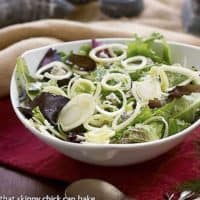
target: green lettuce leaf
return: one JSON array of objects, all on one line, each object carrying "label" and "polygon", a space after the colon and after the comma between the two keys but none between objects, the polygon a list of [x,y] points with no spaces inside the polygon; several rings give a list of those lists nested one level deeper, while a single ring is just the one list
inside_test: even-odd
[{"label": "green lettuce leaf", "polygon": [[143,69],[139,70],[138,70],[134,72],[130,73],[130,76],[133,81],[136,81],[143,77],[149,72],[150,68],[150,66]]},{"label": "green lettuce leaf", "polygon": [[169,118],[171,118],[173,114],[173,111],[174,105],[176,101],[175,99],[169,103],[166,104],[160,108],[154,110],[153,115],[156,116],[160,116],[164,117],[168,122]]},{"label": "green lettuce leaf", "polygon": [[183,75],[178,73],[166,72],[167,78],[168,76],[169,83],[169,87],[173,87],[179,84],[188,79],[189,78]]},{"label": "green lettuce leaf", "polygon": [[190,123],[194,122],[195,120],[198,116],[196,116],[200,113],[198,112],[200,108],[200,93],[193,93],[190,95],[186,95],[179,99],[177,99],[174,105],[174,118],[180,119]]},{"label": "green lettuce leaf", "polygon": [[30,74],[26,63],[24,59],[20,57],[17,59],[16,70],[16,78],[18,89],[19,95],[20,97],[22,93],[23,95],[25,90],[26,95],[32,100],[38,95],[39,90],[38,85],[35,85],[35,80]]},{"label": "green lettuce leaf", "polygon": [[44,124],[45,119],[38,106],[36,107],[32,110],[33,118],[37,120],[35,121],[41,122],[39,123]]},{"label": "green lettuce leaf", "polygon": [[[154,62],[159,63],[171,64],[171,54],[170,49],[167,43],[162,35],[158,33],[153,33],[150,37],[145,40],[143,38],[136,36],[134,41],[129,43],[128,46],[128,57],[132,57],[138,55],[143,55],[152,59]],[[161,42],[161,46],[162,50],[156,51],[153,45],[155,40],[159,40]],[[161,55],[160,56],[160,51],[162,51]]]},{"label": "green lettuce leaf", "polygon": [[[45,87],[52,86],[58,87],[57,81],[55,80],[50,80],[47,82],[40,82],[33,78],[30,74],[26,63],[24,59],[23,58],[19,58],[17,59],[16,72],[16,79],[18,88],[19,96],[20,98],[23,94],[27,99],[27,95],[30,100],[34,100],[36,96],[40,95],[41,92]],[[25,100],[24,98],[23,101]]]},{"label": "green lettuce leaf", "polygon": [[170,118],[183,120],[188,123],[190,123],[194,122],[197,117],[199,117],[200,101],[200,93],[193,93],[190,95],[186,95],[178,99],[174,99],[172,102],[168,103],[162,107],[154,111],[154,116],[163,116],[168,122]]},{"label": "green lettuce leaf", "polygon": [[151,109],[147,106],[143,108],[142,109],[142,110],[134,120],[133,119],[132,125],[134,125],[138,123],[142,123],[153,116],[153,113]]},{"label": "green lettuce leaf", "polygon": [[58,53],[61,59],[61,61],[65,63],[66,62],[68,58],[71,53],[72,52],[68,53],[68,54],[63,51],[59,52]]},{"label": "green lettuce leaf", "polygon": [[163,56],[163,60],[167,61],[166,62],[166,63],[171,64],[172,62],[171,50],[168,44],[164,38],[160,41],[162,41],[163,49],[163,54],[162,52]]},{"label": "green lettuce leaf", "polygon": [[20,78],[22,78],[25,83],[32,82],[36,81],[35,80],[30,74],[26,63],[24,59],[20,57],[17,59],[16,71],[17,75],[20,75],[19,79]]},{"label": "green lettuce leaf", "polygon": [[177,133],[183,130],[192,124],[186,122],[183,120],[170,118],[169,121],[169,135],[172,135]]},{"label": "green lettuce leaf", "polygon": [[80,48],[78,53],[79,55],[88,56],[90,51],[92,48],[93,47],[89,44],[84,44],[86,45],[82,45]]},{"label": "green lettuce leaf", "polygon": [[33,116],[31,120],[30,118],[30,122],[33,123],[34,126],[42,132],[41,129],[41,128],[46,130],[47,132],[48,130],[48,133],[53,135],[63,140],[66,140],[66,133],[62,132],[60,129],[58,132],[57,128],[48,123],[48,122],[45,118],[41,111],[40,110],[38,106],[36,107],[32,110]]},{"label": "green lettuce leaf", "polygon": [[136,143],[152,141],[160,139],[162,135],[163,126],[161,123],[157,122],[153,122],[149,124],[137,124],[134,126],[129,126],[126,130],[119,132],[111,139],[111,143],[120,143],[124,144],[131,143]]},{"label": "green lettuce leaf", "polygon": [[148,140],[146,141],[151,141],[156,140],[161,138],[163,134],[163,130],[164,126],[162,122],[152,122],[148,124],[136,124],[136,126],[134,127],[142,129],[146,132],[147,136],[148,134]]},{"label": "green lettuce leaf", "polygon": [[[140,113],[133,121],[130,126],[127,127],[127,128],[118,132],[116,132],[115,136],[112,137],[111,142],[112,143],[127,143],[140,142],[144,142],[150,139],[148,138],[150,137],[146,138],[145,135],[147,134],[146,131],[142,130],[143,131],[135,129],[134,128],[134,135],[132,134],[133,135],[128,134],[131,132],[132,133],[133,131],[130,131],[130,128],[131,126],[133,128],[135,124],[142,123],[153,116],[152,110],[147,106],[148,107],[144,107]],[[128,129],[129,131],[127,131]]]}]

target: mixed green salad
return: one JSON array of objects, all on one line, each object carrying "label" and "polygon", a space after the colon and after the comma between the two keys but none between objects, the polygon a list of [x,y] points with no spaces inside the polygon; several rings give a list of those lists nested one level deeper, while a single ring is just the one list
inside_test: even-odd
[{"label": "mixed green salad", "polygon": [[[172,63],[170,49],[163,36],[158,33],[154,33],[148,38],[143,38],[136,35],[134,39],[123,43],[103,43],[93,39],[91,43],[81,46],[78,52],[69,51],[67,52],[61,52],[54,49],[49,49],[44,56],[34,73],[30,73],[24,58],[17,58],[16,77],[20,104],[19,109],[31,124],[43,134],[50,134],[62,140],[77,143],[88,143],[101,144],[110,143],[117,144],[138,143],[159,140],[179,132],[186,128],[196,121],[200,116],[200,77],[198,72],[195,67],[190,69],[180,65]],[[155,40],[159,42],[155,46]]]}]

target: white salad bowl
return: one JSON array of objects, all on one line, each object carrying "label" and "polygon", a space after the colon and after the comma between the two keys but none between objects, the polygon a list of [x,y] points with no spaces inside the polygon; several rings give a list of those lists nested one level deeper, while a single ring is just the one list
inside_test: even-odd
[{"label": "white salad bowl", "polygon": [[[143,143],[129,144],[79,144],[63,141],[49,134],[42,133],[31,125],[29,122],[17,108],[19,105],[19,101],[16,81],[15,78],[15,71],[14,71],[11,82],[10,91],[12,104],[14,109],[17,116],[27,129],[32,133],[43,141],[56,149],[66,155],[77,160],[84,162],[98,165],[109,166],[120,166],[133,164],[143,162],[149,160],[158,156],[166,152],[176,146],[200,124],[200,120],[197,121],[189,127],[182,131],[176,134],[163,139],[158,140],[150,142]],[[38,65],[44,55],[50,47],[58,50],[68,52],[72,50],[76,52],[81,45],[90,43],[92,40],[83,40],[81,41],[68,42],[66,43],[58,44],[31,50],[26,52],[21,56],[26,60],[29,69],[31,73],[35,72]],[[188,45],[174,42],[169,42],[171,49],[173,62],[182,64],[188,67],[199,66],[200,62],[200,48],[198,47]],[[123,38],[118,39],[114,38],[115,39],[101,39],[99,40],[105,43],[125,43],[131,40]],[[159,48],[159,42],[156,47]]]}]

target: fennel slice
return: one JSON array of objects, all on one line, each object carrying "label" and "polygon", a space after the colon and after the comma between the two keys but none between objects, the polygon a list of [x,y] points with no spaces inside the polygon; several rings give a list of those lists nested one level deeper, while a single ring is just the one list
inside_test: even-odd
[{"label": "fennel slice", "polygon": [[88,94],[81,94],[71,99],[71,100],[61,111],[58,118],[58,124],[59,122],[61,126],[63,130],[63,131],[67,131],[77,127],[79,126],[87,120],[95,111],[95,105],[96,107],[95,99],[92,95]]}]

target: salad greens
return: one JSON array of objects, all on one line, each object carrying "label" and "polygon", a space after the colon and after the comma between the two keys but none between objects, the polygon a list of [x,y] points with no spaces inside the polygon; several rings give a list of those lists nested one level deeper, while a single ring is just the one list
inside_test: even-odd
[{"label": "salad greens", "polygon": [[17,61],[16,74],[16,78],[18,83],[19,95],[20,98],[25,98],[22,96],[28,96],[32,101],[36,95],[37,96],[38,93],[40,89],[37,87],[38,85],[33,77],[31,77],[29,73],[28,68],[25,62],[22,58],[18,58]]},{"label": "salad greens", "polygon": [[[163,36],[159,33],[153,33],[149,38],[145,39],[136,35],[135,40],[134,42],[130,42],[128,45],[128,49],[127,54],[128,57],[132,57],[138,55],[142,55],[151,58],[154,62],[166,64],[170,64],[172,63],[171,58],[171,53],[170,49]],[[154,47],[154,42],[155,40],[159,40],[161,43],[161,49],[159,49],[159,51],[161,50],[162,52],[160,56],[160,54]]]},{"label": "salad greens", "polygon": [[93,143],[97,144],[112,143],[120,144],[145,142],[158,140],[175,134],[183,130],[200,118],[200,81],[199,72],[193,68],[185,68],[176,63],[172,64],[171,51],[169,46],[163,36],[158,33],[154,33],[148,38],[143,38],[136,35],[133,41],[124,44],[118,43],[102,43],[92,39],[91,44],[85,44],[76,52],[71,51],[65,52],[60,52],[54,49],[49,49],[40,62],[34,74],[30,73],[27,65],[24,59],[18,57],[16,71],[16,76],[20,105],[19,109],[34,127],[44,134],[50,134],[62,140],[78,143]]}]

